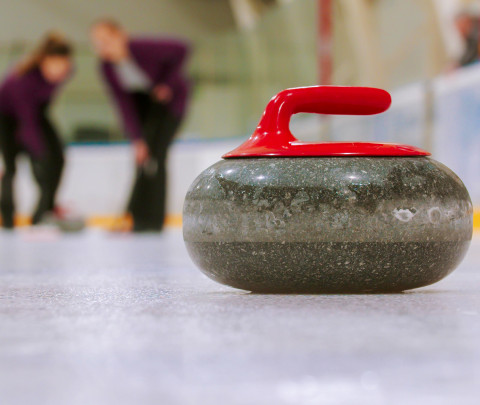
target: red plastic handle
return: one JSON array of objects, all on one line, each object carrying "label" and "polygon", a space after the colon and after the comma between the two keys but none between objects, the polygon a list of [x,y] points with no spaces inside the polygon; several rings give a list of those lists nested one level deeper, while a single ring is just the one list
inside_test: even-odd
[{"label": "red plastic handle", "polygon": [[282,136],[293,137],[289,130],[289,125],[292,115],[298,113],[310,113],[344,115],[369,115],[381,113],[387,110],[391,104],[391,98],[389,93],[383,90],[375,88],[361,87],[316,86],[288,89],[277,94],[268,104],[257,129],[261,131]]},{"label": "red plastic handle", "polygon": [[258,126],[252,136],[241,146],[223,156],[225,158],[235,157],[286,156],[331,156],[354,155],[362,156],[371,155],[395,156],[402,155],[428,155],[428,153],[417,148],[401,145],[384,144],[362,143],[304,143],[295,138],[290,131],[289,126],[292,114],[300,113],[334,114],[339,115],[369,115],[381,113],[387,110],[391,104],[390,94],[384,90],[376,88],[362,87],[316,86],[287,89],[277,94],[269,103]]}]

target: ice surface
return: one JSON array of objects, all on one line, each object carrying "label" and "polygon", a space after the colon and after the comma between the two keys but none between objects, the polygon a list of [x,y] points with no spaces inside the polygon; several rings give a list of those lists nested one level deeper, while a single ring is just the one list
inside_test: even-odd
[{"label": "ice surface", "polygon": [[382,295],[280,296],[251,294],[221,286],[208,279],[190,263],[179,231],[170,231],[160,236],[115,236],[90,231],[80,235],[63,236],[55,233],[34,234],[22,232],[0,234],[0,404],[90,404],[229,404],[423,404],[478,404],[480,383],[480,237],[475,238],[466,259],[452,275],[432,286],[402,294]]}]

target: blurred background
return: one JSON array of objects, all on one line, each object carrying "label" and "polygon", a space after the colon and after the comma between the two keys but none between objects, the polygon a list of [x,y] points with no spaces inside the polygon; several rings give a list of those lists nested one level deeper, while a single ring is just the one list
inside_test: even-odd
[{"label": "blurred background", "polygon": [[[95,59],[88,42],[89,25],[98,17],[110,16],[122,22],[130,33],[180,37],[190,42],[194,51],[187,68],[194,85],[188,117],[170,154],[169,172],[168,223],[179,225],[184,193],[196,175],[250,135],[270,98],[283,88],[321,84],[375,86],[392,91],[393,105],[388,113],[373,117],[332,117],[327,119],[308,115],[296,116],[292,121],[292,130],[300,139],[312,141],[353,140],[398,142],[416,145],[430,150],[434,156],[457,172],[466,184],[476,205],[480,205],[480,183],[477,178],[480,161],[480,68],[478,63],[480,31],[480,1],[460,0],[105,0],[94,2],[80,2],[72,0],[3,0],[0,15],[0,70],[3,74],[50,29],[58,29],[74,40],[76,45],[76,74],[54,105],[54,117],[68,146],[67,166],[60,194],[62,204],[89,218],[90,224],[100,224],[122,213],[134,175],[131,152],[98,75]],[[20,167],[16,192],[20,213],[28,214],[36,201],[28,165],[24,162]]]}]

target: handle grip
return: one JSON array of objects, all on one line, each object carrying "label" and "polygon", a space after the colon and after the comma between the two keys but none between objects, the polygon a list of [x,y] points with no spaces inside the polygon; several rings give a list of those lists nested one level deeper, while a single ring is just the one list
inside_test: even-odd
[{"label": "handle grip", "polygon": [[297,151],[303,155],[316,144],[302,143],[291,134],[289,126],[292,115],[298,113],[337,114],[338,115],[369,115],[381,113],[387,110],[391,104],[391,98],[389,93],[383,89],[364,87],[318,86],[287,89],[281,92],[271,99],[267,106],[258,126],[252,136],[243,145],[223,157],[256,156],[262,155],[262,152],[271,155],[268,151],[289,151],[285,153],[279,153],[292,155]]},{"label": "handle grip", "polygon": [[283,135],[289,138],[294,138],[289,129],[289,125],[292,115],[298,113],[310,113],[344,115],[370,115],[382,113],[388,109],[391,104],[390,94],[384,90],[376,88],[361,87],[319,86],[288,89],[277,94],[268,104],[257,129],[275,136]]}]

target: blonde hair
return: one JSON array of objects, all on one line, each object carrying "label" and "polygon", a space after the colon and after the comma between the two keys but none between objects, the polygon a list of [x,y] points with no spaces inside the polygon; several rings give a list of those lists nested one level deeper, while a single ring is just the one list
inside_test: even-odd
[{"label": "blonde hair", "polygon": [[103,26],[107,28],[112,31],[119,32],[123,31],[124,29],[122,25],[116,20],[112,18],[108,17],[103,17],[94,21],[91,26],[93,28],[101,26]]}]

